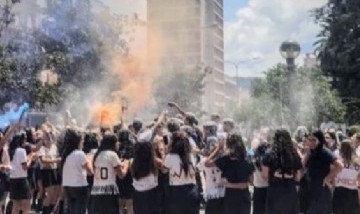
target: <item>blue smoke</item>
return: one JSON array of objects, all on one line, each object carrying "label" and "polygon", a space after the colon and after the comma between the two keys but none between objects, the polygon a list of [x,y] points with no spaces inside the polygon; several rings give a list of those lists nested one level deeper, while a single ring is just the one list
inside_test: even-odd
[{"label": "blue smoke", "polygon": [[24,115],[29,111],[30,107],[28,103],[25,103],[16,109],[13,108],[9,110],[9,111],[2,115],[0,115],[0,129],[3,129],[10,125],[12,123],[18,121],[27,115]]}]

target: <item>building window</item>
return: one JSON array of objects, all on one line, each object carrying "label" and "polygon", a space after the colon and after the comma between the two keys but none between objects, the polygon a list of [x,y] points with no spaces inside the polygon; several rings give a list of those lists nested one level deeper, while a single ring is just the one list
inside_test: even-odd
[{"label": "building window", "polygon": [[224,41],[223,40],[216,37],[215,38],[215,45],[219,48],[223,49],[224,47]]},{"label": "building window", "polygon": [[222,62],[223,61],[215,60],[215,67],[221,70],[222,72],[224,65],[224,63]]},{"label": "building window", "polygon": [[219,5],[215,4],[215,10],[218,15],[223,16],[223,10]]},{"label": "building window", "polygon": [[218,48],[215,47],[214,50],[216,56],[220,58],[223,58],[224,56],[224,52]]}]

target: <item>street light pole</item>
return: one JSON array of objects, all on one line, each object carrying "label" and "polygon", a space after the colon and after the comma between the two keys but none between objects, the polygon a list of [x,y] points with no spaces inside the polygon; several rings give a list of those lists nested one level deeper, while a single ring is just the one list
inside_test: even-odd
[{"label": "street light pole", "polygon": [[297,58],[300,54],[301,49],[299,44],[297,42],[293,41],[286,41],[281,44],[280,49],[280,53],[282,57],[286,59],[288,75],[289,95],[289,101],[290,115],[291,117],[289,122],[290,128],[291,129],[295,129],[297,124],[297,118],[298,120],[295,101],[294,94],[294,90],[293,86],[294,86],[296,80],[295,77],[296,72],[295,69],[295,58]]},{"label": "street light pole", "polygon": [[257,60],[261,58],[258,57],[256,57],[249,59],[245,60],[241,60],[237,62],[229,61],[225,61],[225,63],[233,65],[235,68],[235,73],[236,71],[235,75],[237,76],[235,76],[237,92],[237,97],[236,101],[237,103],[235,104],[239,105],[240,99],[239,82],[238,83],[239,71],[239,66],[244,63]]}]

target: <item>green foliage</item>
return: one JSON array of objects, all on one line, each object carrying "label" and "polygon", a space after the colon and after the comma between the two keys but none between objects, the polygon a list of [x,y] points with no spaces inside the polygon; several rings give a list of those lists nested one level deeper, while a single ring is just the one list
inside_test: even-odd
[{"label": "green foliage", "polygon": [[286,66],[282,64],[278,64],[266,72],[265,78],[256,80],[253,84],[252,92],[252,98],[239,109],[235,114],[235,120],[242,122],[251,121],[253,128],[259,128],[262,126],[270,126],[274,127],[285,126],[289,126],[290,122],[295,120],[298,125],[317,126],[320,118],[321,114],[326,113],[332,115],[334,120],[340,122],[343,120],[345,109],[336,91],[331,89],[330,85],[327,80],[322,74],[321,70],[317,68],[305,68],[301,67],[297,69],[295,76],[296,82],[291,86],[294,94],[293,99],[296,106],[296,111],[295,115],[290,115],[289,104],[289,93],[290,88],[287,75]]},{"label": "green foliage", "polygon": [[315,10],[314,13],[315,20],[322,28],[322,30],[318,36],[318,40],[315,44],[317,47],[319,54],[319,58],[321,61],[321,67],[325,74],[330,77],[333,88],[338,90],[343,102],[347,107],[347,121],[351,124],[356,123],[360,121],[360,64],[360,30],[359,26],[360,20],[360,1],[356,0],[349,0],[343,1],[333,0],[329,0],[329,2],[324,6]]},{"label": "green foliage", "polygon": [[192,69],[188,70],[183,68],[178,68],[170,72],[168,71],[159,76],[157,86],[155,90],[154,96],[157,104],[159,108],[166,106],[168,102],[176,102],[180,106],[186,111],[191,111],[196,113],[200,113],[201,109],[201,97],[203,93],[204,85],[204,79],[207,73],[204,73],[198,69]]},{"label": "green foliage", "polygon": [[[32,107],[43,108],[48,104],[58,104],[71,88],[71,94],[75,94],[79,91],[95,81],[101,81],[104,76],[108,76],[106,70],[104,59],[102,58],[104,46],[110,52],[114,50],[117,44],[115,40],[119,40],[119,32],[121,29],[116,28],[116,31],[110,31],[104,28],[105,24],[90,22],[92,15],[89,8],[89,2],[85,1],[81,2],[81,9],[79,4],[69,4],[65,1],[52,1],[48,3],[40,25],[34,29],[28,29],[24,26],[18,27],[13,27],[9,21],[12,16],[11,11],[11,7],[5,7],[8,17],[6,18],[0,17],[0,33],[4,30],[6,34],[6,38],[0,45],[0,106],[7,102],[17,100],[23,100],[29,102]],[[55,72],[59,78],[59,82],[53,85],[45,84],[41,84],[38,79],[38,75],[41,70],[50,70]],[[10,25],[7,29],[2,27]],[[112,48],[108,43],[114,44]],[[121,40],[122,44],[125,42]]]}]

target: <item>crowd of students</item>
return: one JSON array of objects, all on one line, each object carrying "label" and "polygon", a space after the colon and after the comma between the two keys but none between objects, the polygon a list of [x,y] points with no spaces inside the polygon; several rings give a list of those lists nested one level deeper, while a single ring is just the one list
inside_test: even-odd
[{"label": "crowd of students", "polygon": [[[45,123],[37,129],[28,129],[22,132],[19,124],[14,124],[1,134],[0,155],[0,205],[8,207],[0,211],[27,214],[31,209],[44,214],[56,213],[83,214],[116,214],[121,213],[134,214],[198,214],[203,206],[206,214],[339,214],[360,214],[358,188],[360,184],[360,134],[354,134],[339,141],[332,130],[313,130],[309,132],[303,127],[298,129],[293,136],[285,129],[272,130],[264,129],[252,139],[251,146],[244,143],[244,138],[236,131],[234,122],[230,119],[226,119],[221,122],[219,115],[213,115],[210,121],[205,123],[200,127],[195,115],[182,112],[177,118],[167,118],[164,111],[152,125],[145,127],[140,120],[136,120],[127,127],[123,124],[111,128],[102,127],[99,131],[89,130],[85,131],[67,127],[59,130],[49,123]],[[253,195],[250,190],[253,185]]]}]

